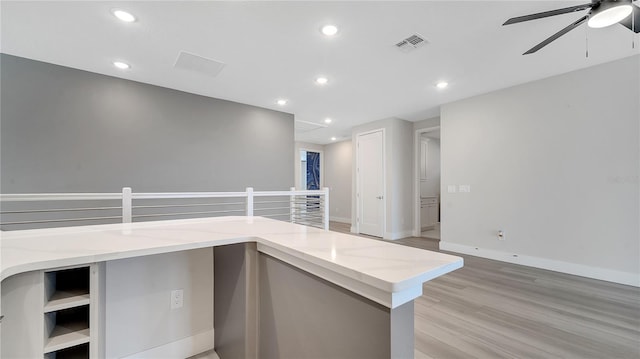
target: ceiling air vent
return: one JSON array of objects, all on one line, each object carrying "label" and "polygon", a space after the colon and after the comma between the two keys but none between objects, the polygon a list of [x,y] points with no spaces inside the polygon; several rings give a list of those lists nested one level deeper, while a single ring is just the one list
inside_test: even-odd
[{"label": "ceiling air vent", "polygon": [[175,63],[174,67],[195,72],[209,76],[214,77],[218,75],[225,65],[224,63],[197,55],[193,54],[183,51],[181,51]]},{"label": "ceiling air vent", "polygon": [[404,52],[408,52],[418,48],[428,43],[426,39],[419,34],[416,33],[406,38],[395,44],[397,48]]},{"label": "ceiling air vent", "polygon": [[316,130],[321,128],[325,128],[328,126],[324,124],[323,124],[306,121],[300,120],[295,120],[295,132],[299,134]]}]

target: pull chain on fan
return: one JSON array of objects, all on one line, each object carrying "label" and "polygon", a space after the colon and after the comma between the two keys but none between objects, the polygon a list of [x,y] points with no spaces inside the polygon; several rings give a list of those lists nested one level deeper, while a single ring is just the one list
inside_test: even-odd
[{"label": "pull chain on fan", "polygon": [[634,9],[632,10],[631,21],[632,39],[632,49],[635,49],[635,37],[636,39],[635,33],[636,33],[635,29],[635,25],[636,9]]},{"label": "pull chain on fan", "polygon": [[589,44],[588,40],[589,28],[587,27],[585,27],[585,58],[588,58],[589,56]]}]

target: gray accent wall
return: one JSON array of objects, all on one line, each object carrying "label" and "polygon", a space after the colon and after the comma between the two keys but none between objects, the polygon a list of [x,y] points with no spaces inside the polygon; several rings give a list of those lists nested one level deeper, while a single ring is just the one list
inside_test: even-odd
[{"label": "gray accent wall", "polygon": [[[444,105],[441,113],[442,175],[442,248],[628,284],[640,285],[640,182],[640,56],[635,56]],[[448,185],[470,185],[470,193],[447,193]],[[506,240],[498,241],[497,230],[504,230]]]},{"label": "gray accent wall", "polygon": [[[294,115],[206,97],[2,54],[0,58],[1,79],[0,146],[0,193],[79,192],[118,192],[127,185],[137,192],[192,191],[240,191],[249,186],[259,190],[285,190],[293,185]],[[209,249],[196,250],[108,263],[105,276],[107,296],[105,302],[107,357],[120,357],[200,335],[213,328],[213,279],[213,252]],[[173,289],[184,289],[185,307],[171,311],[169,297]],[[125,291],[129,299],[125,301],[118,297]],[[144,323],[152,323],[159,328],[145,327]],[[153,321],[139,320],[150,317],[155,317]],[[126,336],[131,332],[137,333],[136,337]]]},{"label": "gray accent wall", "polygon": [[293,186],[294,115],[256,107],[187,93],[3,54],[0,58],[1,78],[1,183],[1,193],[48,192],[117,192],[127,185],[135,191],[236,191],[251,186],[259,190],[283,190]]}]

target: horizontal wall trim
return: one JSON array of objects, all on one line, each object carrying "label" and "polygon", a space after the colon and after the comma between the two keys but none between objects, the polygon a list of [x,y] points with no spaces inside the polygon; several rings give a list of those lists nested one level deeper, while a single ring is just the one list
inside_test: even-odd
[{"label": "horizontal wall trim", "polygon": [[531,256],[515,254],[454,243],[441,241],[440,248],[442,250],[471,255],[484,258],[549,270],[580,276],[594,279],[607,281],[631,286],[640,287],[640,273],[625,272],[573,263]]},{"label": "horizontal wall trim", "polygon": [[[214,349],[214,330],[213,328],[205,332],[200,333],[190,337],[185,338],[141,352],[124,357],[122,359],[143,359],[174,358],[186,358],[200,354]],[[214,353],[215,357],[218,355]]]}]

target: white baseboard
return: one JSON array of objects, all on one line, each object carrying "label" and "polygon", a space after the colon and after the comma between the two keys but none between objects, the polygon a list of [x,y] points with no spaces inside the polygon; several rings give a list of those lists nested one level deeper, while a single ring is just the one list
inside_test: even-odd
[{"label": "white baseboard", "polygon": [[351,218],[339,217],[330,216],[330,221],[333,221],[341,223],[350,224],[351,224]]},{"label": "white baseboard", "polygon": [[640,274],[636,273],[618,271],[579,264],[537,257],[509,253],[448,242],[440,241],[440,249],[442,250],[471,255],[500,261],[528,266],[560,272],[595,279],[633,286],[640,287]]},{"label": "white baseboard", "polygon": [[396,232],[386,232],[383,237],[384,239],[391,240],[395,240],[410,237],[413,235],[413,230],[404,230],[406,231]]},{"label": "white baseboard", "polygon": [[123,359],[165,359],[187,358],[214,349],[214,330],[212,329],[205,332],[189,337],[185,338],[141,352],[124,357]]}]

